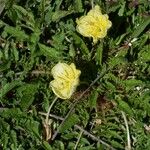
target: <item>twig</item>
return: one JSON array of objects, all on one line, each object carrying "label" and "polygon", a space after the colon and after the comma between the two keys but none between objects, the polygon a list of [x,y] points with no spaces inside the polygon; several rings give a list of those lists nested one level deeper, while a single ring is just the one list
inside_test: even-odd
[{"label": "twig", "polygon": [[84,134],[88,136],[95,141],[96,141],[104,145],[112,150],[117,150],[110,145],[98,138],[92,134],[80,127],[81,126],[75,125],[75,128],[80,129],[78,130],[83,131]]},{"label": "twig", "polygon": [[[48,71],[42,71],[38,70],[34,70],[30,73],[35,75],[44,74],[48,74],[46,75],[52,74]],[[23,74],[23,72],[22,72],[18,72],[14,74],[19,75]]]},{"label": "twig", "polygon": [[124,112],[122,110],[121,112],[125,123],[127,134],[127,150],[131,150],[131,142],[130,135],[129,128],[128,124],[127,119]]},{"label": "twig", "polygon": [[[113,147],[102,140],[98,138],[94,135],[84,129],[78,125],[74,125],[75,129],[77,129],[81,131],[82,133],[83,131],[83,134],[88,136],[89,137],[93,140],[98,142],[104,145],[109,148],[111,149],[109,150],[117,150],[114,148]],[[49,116],[55,119],[63,121],[66,119],[64,118],[53,114],[49,114]],[[39,114],[44,115],[46,116],[47,114],[43,112],[39,112]]]},{"label": "twig", "polygon": [[83,132],[82,130],[79,135],[78,139],[74,147],[74,150],[76,150],[82,136]]},{"label": "twig", "polygon": [[[30,72],[28,72],[32,75],[40,75],[41,74],[48,75],[52,74],[48,71],[42,71],[38,70],[34,70]],[[26,72],[22,71],[24,72],[17,72],[14,74],[18,76],[24,74]],[[3,74],[0,74],[0,77],[3,77]]]},{"label": "twig", "polygon": [[75,107],[75,106],[84,95],[84,93],[85,95],[87,91],[88,92],[91,87],[101,78],[102,78],[109,69],[105,71],[102,75],[98,75],[97,77],[90,85],[79,97],[76,101],[72,104],[70,109],[66,116],[60,125],[57,130],[52,137],[52,140],[54,140],[59,132],[60,129],[63,125],[66,120],[73,111]]}]

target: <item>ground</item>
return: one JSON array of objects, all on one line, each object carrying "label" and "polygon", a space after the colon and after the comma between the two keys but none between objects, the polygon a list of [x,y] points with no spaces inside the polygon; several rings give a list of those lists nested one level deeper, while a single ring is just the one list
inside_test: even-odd
[{"label": "ground", "polygon": [[[30,0],[26,1],[18,0],[1,0],[0,3],[0,92],[0,149],[7,150],[32,150],[36,149],[41,150],[70,150],[74,149],[81,150],[105,150],[109,149],[126,150],[150,150],[150,0],[144,0],[64,0]],[[56,96],[53,92],[50,83],[53,79],[51,70],[58,62],[69,64],[74,63],[81,72],[80,79],[80,83],[70,99],[63,100],[59,97],[56,101]],[[100,6],[102,13],[108,15],[112,25],[108,30],[107,35],[103,38],[94,43],[92,37],[85,37],[77,31],[77,19],[87,14],[95,5]],[[50,106],[50,114],[47,113]]]}]

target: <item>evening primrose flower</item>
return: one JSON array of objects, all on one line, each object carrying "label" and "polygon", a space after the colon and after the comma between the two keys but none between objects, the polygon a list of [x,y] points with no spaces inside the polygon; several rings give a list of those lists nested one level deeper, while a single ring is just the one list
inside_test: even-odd
[{"label": "evening primrose flower", "polygon": [[52,68],[51,72],[53,76],[54,80],[50,82],[50,85],[52,89],[56,96],[62,99],[69,99],[73,93],[74,92],[75,92],[77,85],[78,87],[79,81],[79,77],[81,73],[81,71],[77,69],[76,68],[75,64],[73,63],[72,63],[69,65],[65,63],[59,63],[57,64]]},{"label": "evening primrose flower", "polygon": [[82,17],[76,20],[77,26],[77,31],[81,34],[86,37],[91,37],[93,38],[93,42],[95,43],[99,40],[97,39],[103,38],[107,35],[107,31],[112,25],[111,21],[109,19],[107,14],[102,14],[99,6],[97,4],[93,9],[88,12],[86,16],[82,16]]}]

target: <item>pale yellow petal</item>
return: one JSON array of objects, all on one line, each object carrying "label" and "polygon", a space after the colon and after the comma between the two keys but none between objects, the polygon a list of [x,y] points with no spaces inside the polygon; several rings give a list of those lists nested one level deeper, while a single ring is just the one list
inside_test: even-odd
[{"label": "pale yellow petal", "polygon": [[80,78],[79,77],[81,73],[81,71],[77,69],[76,68],[75,64],[73,63],[72,62],[70,66],[74,74],[75,79],[76,78]]},{"label": "pale yellow petal", "polygon": [[83,16],[76,21],[77,23],[77,31],[81,34],[86,37],[91,37],[93,38],[93,42],[95,43],[99,40],[97,39],[103,38],[107,35],[107,31],[112,25],[111,21],[109,19],[107,14],[102,14],[99,6],[97,4],[93,9],[88,12],[87,15]]},{"label": "pale yellow petal", "polygon": [[79,77],[81,73],[81,71],[77,69],[76,68],[75,64],[71,63],[73,64],[68,65],[64,63],[59,63],[55,65],[52,69],[52,74],[54,78],[54,80],[50,82],[50,85],[52,89],[56,96],[62,99],[69,99],[75,90],[79,83]]},{"label": "pale yellow petal", "polygon": [[70,65],[68,65],[64,63],[60,63],[56,64],[52,69],[51,72],[54,78],[54,79],[61,78],[67,80],[68,80],[69,72],[71,72],[71,70],[69,66]]},{"label": "pale yellow petal", "polygon": [[86,14],[89,15],[95,18],[95,17],[99,17],[97,16],[102,15],[100,7],[97,5]]},{"label": "pale yellow petal", "polygon": [[52,89],[56,96],[62,99],[66,99],[70,98],[71,94],[70,91],[70,87],[69,82],[63,81],[65,80],[54,80],[50,82],[50,87],[51,85]]}]

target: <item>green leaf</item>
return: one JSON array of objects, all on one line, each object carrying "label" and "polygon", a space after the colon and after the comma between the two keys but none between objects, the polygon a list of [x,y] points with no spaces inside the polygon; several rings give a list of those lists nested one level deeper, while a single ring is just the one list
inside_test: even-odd
[{"label": "green leaf", "polygon": [[96,90],[94,90],[89,98],[89,105],[92,110],[93,108],[96,109],[97,103],[97,99],[99,94],[98,93]]},{"label": "green leaf", "polygon": [[52,16],[52,20],[53,22],[57,22],[58,21],[64,17],[66,17],[66,16],[71,14],[75,11],[72,10],[68,11],[57,10],[59,11],[55,11]]},{"label": "green leaf", "polygon": [[108,89],[115,92],[116,90],[116,88],[114,84],[108,81],[105,81],[105,83]]},{"label": "green leaf", "polygon": [[112,140],[111,143],[111,145],[117,148],[118,149],[124,149],[124,146],[120,143],[117,141]]},{"label": "green leaf", "polygon": [[7,24],[1,20],[0,21],[0,28],[1,28]]},{"label": "green leaf", "polygon": [[27,40],[28,39],[28,35],[26,34],[25,33],[25,32],[20,30],[20,29],[14,27],[8,26],[7,25],[4,29],[5,32],[9,34],[11,35],[9,36],[15,37],[19,40]]},{"label": "green leaf", "polygon": [[11,143],[12,141],[11,147],[13,150],[17,149],[17,135],[15,131],[13,130],[12,129],[10,133],[10,137]]},{"label": "green leaf", "polygon": [[102,63],[102,59],[103,49],[103,43],[100,43],[97,49],[96,50],[96,60],[99,65],[103,64]]},{"label": "green leaf", "polygon": [[133,38],[137,38],[144,30],[150,23],[150,17],[149,17],[145,20],[144,21],[144,22],[139,25],[136,30],[135,29],[131,36]]},{"label": "green leaf", "polygon": [[10,130],[10,124],[8,124],[8,123],[4,121],[4,119],[0,117],[0,143],[3,144],[3,149],[7,149],[7,144],[9,143],[10,135],[9,136]]},{"label": "green leaf", "polygon": [[9,141],[9,135],[4,132],[3,133],[2,135],[1,133],[1,137],[0,142],[3,143],[3,149],[7,149],[8,148],[7,145]]},{"label": "green leaf", "polygon": [[19,53],[16,47],[16,45],[13,41],[12,43],[11,41],[12,51],[15,61],[18,61],[19,59]]},{"label": "green leaf", "polygon": [[6,121],[5,123],[4,118],[0,118],[0,133],[1,135],[3,131],[5,131],[9,132],[10,128],[10,126]]},{"label": "green leaf", "polygon": [[91,146],[85,146],[81,148],[78,148],[78,150],[95,150],[94,146],[90,145]]},{"label": "green leaf", "polygon": [[58,50],[63,50],[67,48],[64,44],[64,41],[66,36],[64,32],[65,31],[61,31],[61,32],[55,34],[52,38],[53,39],[51,43],[52,47],[53,47]]},{"label": "green leaf", "polygon": [[50,57],[48,58],[59,60],[60,58],[61,52],[59,52],[55,49],[44,45],[45,44],[39,44],[41,43],[38,44],[40,49],[41,54],[43,54],[45,56]]},{"label": "green leaf", "polygon": [[76,33],[72,33],[72,34],[74,41],[75,45],[80,48],[82,53],[87,56],[90,56],[90,53],[88,48],[85,43]]},{"label": "green leaf", "polygon": [[13,81],[13,82],[5,84],[1,89],[0,92],[0,97],[1,99],[4,95],[5,97],[5,93],[6,94],[11,90],[17,86],[19,86],[23,84],[21,81]]},{"label": "green leaf", "polygon": [[19,118],[19,119],[24,117],[27,115],[25,114],[18,108],[11,108],[7,109],[9,108],[3,108],[5,109],[1,109],[0,112],[0,116],[2,116],[2,117],[7,119],[12,118]]},{"label": "green leaf", "polygon": [[0,16],[3,11],[5,7],[5,0],[1,0],[0,3]]},{"label": "green leaf", "polygon": [[35,30],[36,30],[36,31],[32,33],[29,37],[29,41],[30,41],[28,44],[28,46],[31,52],[31,54],[35,54],[36,51],[37,53],[37,45],[40,39],[40,36],[41,32],[37,29],[33,29]]},{"label": "green leaf", "polygon": [[2,63],[0,66],[0,72],[4,71],[10,68],[10,62],[5,62],[7,63]]},{"label": "green leaf", "polygon": [[33,120],[33,118],[31,118],[27,120],[24,119],[24,121],[23,119],[24,123],[22,123],[22,126],[27,130],[29,134],[35,138],[37,138],[37,140],[41,140],[40,134],[39,131],[39,125],[40,125],[38,121]]},{"label": "green leaf", "polygon": [[19,14],[23,14],[20,16],[22,17],[22,15],[26,16],[28,15],[28,11],[21,6],[17,5],[16,6],[14,3],[13,8],[19,12]]},{"label": "green leaf", "polygon": [[123,111],[132,116],[133,116],[133,112],[131,108],[128,104],[128,103],[124,101],[117,95],[115,99],[118,103],[118,107]]},{"label": "green leaf", "polygon": [[76,114],[72,114],[74,115],[69,116],[65,121],[63,125],[62,127],[61,125],[60,131],[61,133],[64,132],[69,129],[77,123],[78,123],[79,119],[77,115]]},{"label": "green leaf", "polygon": [[51,146],[48,142],[45,141],[42,143],[44,150],[53,150]]},{"label": "green leaf", "polygon": [[22,86],[17,89],[18,94],[22,97],[21,98],[20,107],[21,107],[23,111],[25,111],[30,107],[33,102],[35,98],[34,96],[37,90],[37,85],[31,84],[26,84]]},{"label": "green leaf", "polygon": [[[28,11],[21,6],[17,5],[13,5],[12,13],[13,12],[15,11],[17,14],[18,18],[16,19],[26,21],[26,24],[32,28],[34,31],[35,26],[35,22],[33,14],[29,11]],[[37,28],[37,23],[36,26]]]},{"label": "green leaf", "polygon": [[75,49],[72,43],[71,43],[69,47],[69,55],[73,58],[74,58],[76,54],[74,53],[76,53],[75,50]]},{"label": "green leaf", "polygon": [[130,80],[125,80],[124,83],[127,91],[132,90],[137,86],[141,86],[142,85],[142,81],[140,80],[132,79],[128,79]]},{"label": "green leaf", "polygon": [[82,3],[82,0],[75,0],[74,3],[74,7],[76,12],[83,12],[84,11]]},{"label": "green leaf", "polygon": [[119,16],[123,16],[125,9],[126,2],[123,2],[123,4],[121,4],[121,7],[118,13]]},{"label": "green leaf", "polygon": [[55,10],[58,11],[59,11],[60,8],[61,10],[61,5],[63,1],[64,0],[56,0],[55,4],[56,2],[56,6]]},{"label": "green leaf", "polygon": [[149,47],[150,49],[149,45],[145,45],[147,46],[143,46],[143,48],[139,53],[139,59],[136,61],[140,61],[138,62],[143,64],[145,65],[147,64],[145,63],[150,61],[150,57],[148,56],[150,56],[150,52]]}]

